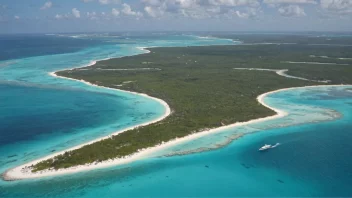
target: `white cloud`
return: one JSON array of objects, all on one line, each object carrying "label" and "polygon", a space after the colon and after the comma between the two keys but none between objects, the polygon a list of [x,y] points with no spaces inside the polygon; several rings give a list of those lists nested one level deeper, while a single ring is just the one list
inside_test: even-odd
[{"label": "white cloud", "polygon": [[55,16],[55,20],[56,18],[57,20],[70,18],[70,14],[56,14]]},{"label": "white cloud", "polygon": [[158,6],[166,8],[164,9],[169,9],[171,10],[177,8],[184,8],[186,9],[193,8],[197,7],[204,2],[207,2],[204,0],[142,0],[143,3],[149,6]]},{"label": "white cloud", "polygon": [[40,9],[43,10],[51,8],[53,4],[51,4],[53,3],[49,1],[45,3],[44,4]]},{"label": "white cloud", "polygon": [[123,6],[123,9],[120,11],[124,14],[130,16],[142,17],[143,15],[142,13],[137,11],[133,11],[130,6],[131,5],[129,5],[125,3],[121,6]]},{"label": "white cloud", "polygon": [[96,16],[96,12],[92,11],[94,12],[88,12],[86,13],[87,17],[92,17]]},{"label": "white cloud", "polygon": [[156,9],[150,6],[146,6],[144,9],[147,14],[152,17],[157,17],[156,10]]},{"label": "white cloud", "polygon": [[248,7],[243,11],[241,11],[232,9],[225,13],[225,17],[232,19],[233,17],[237,17],[247,19],[255,19],[257,16],[258,12],[262,11],[258,8],[248,8]]},{"label": "white cloud", "polygon": [[177,4],[182,8],[186,8],[186,9],[190,8],[194,8],[199,6],[199,1],[195,0],[175,0],[175,4]]},{"label": "white cloud", "polygon": [[258,6],[260,5],[259,0],[142,0],[143,3],[149,6],[160,6],[168,8],[166,9],[178,8],[183,9],[187,9],[199,7],[220,6],[227,6],[231,7],[236,6]]},{"label": "white cloud", "polygon": [[203,9],[198,8],[196,9],[181,9],[180,12],[182,15],[182,16],[190,18],[199,19],[201,19],[210,18],[211,16],[207,11]]},{"label": "white cloud", "polygon": [[328,12],[339,14],[351,14],[352,12],[352,1],[350,0],[321,0],[321,7],[325,10],[330,11]]},{"label": "white cloud", "polygon": [[246,13],[242,13],[239,11],[235,11],[236,15],[241,18],[248,18],[249,16],[250,15]]},{"label": "white cloud", "polygon": [[164,15],[164,10],[159,7],[156,7],[146,6],[144,9],[145,12],[150,16],[154,18],[159,17],[163,15]]},{"label": "white cloud", "polygon": [[80,18],[80,11],[78,9],[74,8],[73,7],[72,12],[73,16],[76,18]]},{"label": "white cloud", "polygon": [[210,5],[227,6],[245,6],[243,5],[252,6],[258,6],[261,4],[257,1],[259,0],[208,0],[208,1]]},{"label": "white cloud", "polygon": [[[111,4],[117,4],[121,3],[121,0],[98,0],[99,3],[104,5]],[[82,2],[87,3],[92,2],[97,0],[81,0]]]},{"label": "white cloud", "polygon": [[237,16],[241,18],[247,18],[245,19],[251,18],[255,18],[257,15],[257,9],[251,8],[249,9],[246,10],[248,11],[244,12],[236,11]]},{"label": "white cloud", "polygon": [[286,17],[299,17],[306,16],[306,14],[303,8],[302,8],[297,5],[290,5],[288,6],[280,7],[278,10],[279,14]]},{"label": "white cloud", "polygon": [[98,1],[102,4],[109,4],[110,3],[109,0],[100,0]]},{"label": "white cloud", "polygon": [[56,14],[55,17],[57,19],[62,19],[63,17],[63,15]]},{"label": "white cloud", "polygon": [[20,18],[20,17],[16,15],[15,14],[14,19],[19,20]]},{"label": "white cloud", "polygon": [[97,12],[92,11],[94,12],[88,12],[86,13],[87,17],[88,18],[92,20],[98,19],[98,17],[96,13]]},{"label": "white cloud", "polygon": [[[118,10],[114,8],[112,8],[112,12],[111,12],[113,16],[117,16],[115,17],[119,16],[120,13],[119,10]],[[104,14],[105,14],[105,13],[104,12]]]},{"label": "white cloud", "polygon": [[118,4],[122,2],[119,0],[99,0],[100,3],[105,5],[108,4]]},{"label": "white cloud", "polygon": [[317,1],[315,0],[263,0],[263,3],[268,4],[317,4]]},{"label": "white cloud", "polygon": [[210,7],[206,9],[207,12],[214,13],[221,13],[221,8],[218,6],[214,7]]},{"label": "white cloud", "polygon": [[142,2],[148,5],[153,6],[161,6],[159,5],[163,4],[162,0],[142,0]]},{"label": "white cloud", "polygon": [[[228,15],[230,10],[237,6],[245,6],[249,7],[258,8],[260,4],[259,0],[141,0],[145,5],[144,10],[150,17],[155,17],[167,14],[171,16],[173,15],[185,17],[196,18],[218,18],[223,16]],[[245,12],[239,14],[248,14],[248,17],[252,17],[249,10]],[[237,16],[234,10],[232,15]]]}]

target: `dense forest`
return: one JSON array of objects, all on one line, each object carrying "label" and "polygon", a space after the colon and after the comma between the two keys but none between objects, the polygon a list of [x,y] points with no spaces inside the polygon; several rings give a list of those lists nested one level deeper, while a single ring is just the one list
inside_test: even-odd
[{"label": "dense forest", "polygon": [[[206,128],[213,128],[234,123],[272,115],[276,113],[256,102],[256,97],[263,93],[282,88],[324,84],[320,83],[287,78],[278,75],[274,72],[263,71],[236,70],[232,68],[253,68],[288,69],[288,74],[314,80],[330,80],[332,84],[352,84],[352,46],[342,45],[323,45],[309,44],[308,40],[297,44],[265,44],[256,45],[244,44],[228,46],[186,47],[164,48],[151,48],[151,53],[96,62],[95,65],[81,69],[77,69],[58,72],[58,75],[87,81],[98,85],[143,93],[165,100],[170,106],[173,112],[169,117],[155,124],[124,132],[109,139],[103,140],[63,154],[35,165],[33,171],[51,168],[58,169],[125,156],[136,152],[140,149],[150,147],[169,140],[201,131]],[[116,70],[118,69],[136,69],[134,70]]]}]

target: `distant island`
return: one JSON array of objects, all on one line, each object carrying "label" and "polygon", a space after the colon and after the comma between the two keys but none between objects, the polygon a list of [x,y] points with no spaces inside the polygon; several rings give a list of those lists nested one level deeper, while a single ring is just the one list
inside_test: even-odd
[{"label": "distant island", "polygon": [[[101,61],[91,66],[56,72],[58,76],[85,81],[100,86],[146,94],[155,98],[161,99],[169,105],[172,113],[161,121],[145,126],[132,129],[92,144],[79,148],[40,162],[29,168],[34,172],[50,169],[62,169],[87,164],[97,163],[112,159],[123,158],[146,148],[161,144],[176,138],[180,138],[206,130],[241,122],[274,115],[274,111],[263,106],[255,99],[261,94],[272,91],[285,88],[318,85],[341,84],[352,84],[352,61],[348,59],[342,59],[337,52],[345,53],[344,48],[339,46],[320,46],[300,44],[285,45],[275,44],[265,45],[243,45],[221,46],[190,47],[156,48],[147,49],[150,53]],[[331,56],[330,60],[321,56]],[[319,50],[319,54],[315,53]]]}]

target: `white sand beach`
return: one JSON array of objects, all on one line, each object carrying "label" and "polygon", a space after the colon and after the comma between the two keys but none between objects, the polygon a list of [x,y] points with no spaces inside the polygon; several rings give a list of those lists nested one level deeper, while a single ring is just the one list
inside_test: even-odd
[{"label": "white sand beach", "polygon": [[[81,147],[109,138],[114,135],[136,128],[152,124],[161,121],[171,114],[172,112],[168,104],[163,100],[140,93],[105,87],[102,87],[103,88],[115,90],[119,92],[126,92],[149,98],[157,101],[164,106],[165,110],[164,114],[160,117],[154,120],[142,124],[117,131],[107,136],[82,144],[76,146],[66,150],[52,154],[42,158],[29,162],[6,171],[2,176],[6,180],[15,180],[53,176],[68,174],[114,166],[128,163],[148,157],[152,153],[174,145],[193,140],[210,134],[219,132],[223,130],[240,126],[280,118],[285,116],[288,114],[283,110],[277,109],[266,104],[264,98],[269,95],[281,91],[290,90],[298,88],[288,88],[272,91],[262,94],[257,97],[258,102],[264,106],[276,112],[275,115],[243,122],[240,122],[229,125],[207,130],[189,135],[181,138],[177,138],[153,147],[141,149],[136,153],[122,158],[113,159],[105,161],[88,164],[62,169],[54,170],[54,169],[39,171],[32,174],[30,166],[34,165],[44,160],[49,159],[66,152],[81,148]],[[58,76],[52,71],[49,75],[55,77],[82,82],[91,86],[101,87],[97,85],[81,80],[74,79]],[[324,86],[334,86],[332,85],[321,85]],[[309,86],[313,88],[318,86]],[[338,87],[342,85],[334,85]]]},{"label": "white sand beach", "polygon": [[[128,163],[148,157],[151,153],[182,143],[190,141],[211,134],[219,132],[231,128],[279,118],[286,116],[288,112],[271,107],[264,102],[264,98],[269,95],[278,92],[288,90],[303,88],[327,86],[345,86],[343,85],[320,85],[316,86],[312,86],[280,89],[262,94],[257,97],[258,102],[277,113],[275,115],[243,122],[240,122],[229,125],[207,130],[186,136],[182,138],[178,138],[153,147],[142,149],[137,153],[121,158],[108,160],[98,163],[93,163],[63,169],[53,170],[55,169],[39,171],[33,174],[28,167],[44,160],[52,158],[65,152],[77,149],[89,144],[105,139],[117,134],[134,128],[151,124],[162,120],[172,113],[171,112],[170,108],[165,101],[143,94],[129,92],[135,94],[136,94],[156,100],[163,104],[166,110],[164,115],[161,117],[152,121],[144,123],[140,125],[132,127],[119,131],[115,132],[108,136],[97,139],[71,148],[39,159],[14,168],[7,171],[2,175],[5,180],[16,180],[61,175],[74,173],[96,169],[104,168]],[[98,86],[81,80],[79,81],[94,86]],[[54,72],[50,75],[56,76]],[[128,92],[129,91],[119,90],[118,91]],[[59,78],[65,78],[64,76]]]},{"label": "white sand beach", "polygon": [[[129,156],[122,159],[117,159],[118,163],[116,163],[116,160],[112,160],[113,162],[109,161],[97,164],[89,164],[70,168],[61,170],[49,170],[41,171],[37,173],[32,173],[28,167],[32,165],[36,164],[44,160],[46,160],[62,154],[68,151],[71,151],[82,147],[102,140],[107,139],[114,135],[133,129],[151,124],[158,122],[162,120],[171,114],[171,110],[167,103],[160,99],[149,96],[146,94],[137,93],[118,89],[113,89],[121,92],[126,92],[138,95],[152,99],[157,101],[164,106],[165,111],[162,116],[154,120],[138,125],[120,130],[115,132],[110,135],[100,138],[94,140],[71,148],[60,152],[55,153],[31,162],[22,165],[14,168],[7,171],[2,175],[5,180],[13,180],[29,178],[35,178],[45,176],[50,176],[65,173],[71,173],[86,170],[92,169],[93,166],[97,168],[101,167],[105,167],[112,163],[117,165],[118,164],[130,162],[131,160],[135,159],[135,156]],[[112,88],[98,86],[82,80],[71,79],[69,78],[58,76],[52,71],[49,75],[60,78],[63,78],[82,82],[91,86],[95,86],[108,89],[112,89]]]}]

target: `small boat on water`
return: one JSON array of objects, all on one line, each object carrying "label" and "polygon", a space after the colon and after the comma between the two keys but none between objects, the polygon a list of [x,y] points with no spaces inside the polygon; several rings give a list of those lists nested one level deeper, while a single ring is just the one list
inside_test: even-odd
[{"label": "small boat on water", "polygon": [[272,146],[273,145],[267,144],[266,144],[259,149],[259,151],[262,151],[277,147],[277,146],[281,144],[277,143],[276,144]]},{"label": "small boat on water", "polygon": [[269,145],[266,144],[260,148],[259,151],[263,151],[271,148],[273,146]]}]

